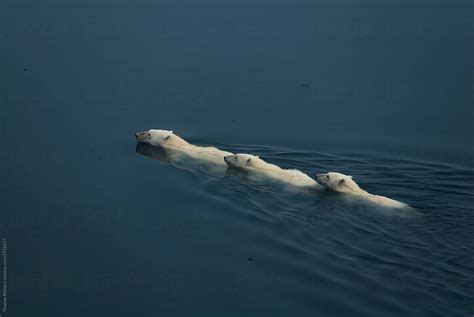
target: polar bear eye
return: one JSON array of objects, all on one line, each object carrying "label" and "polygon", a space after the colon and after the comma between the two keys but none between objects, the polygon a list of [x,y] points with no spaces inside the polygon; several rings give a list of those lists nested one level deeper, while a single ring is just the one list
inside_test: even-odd
[{"label": "polar bear eye", "polygon": [[327,176],[327,180],[328,179],[331,177],[329,175],[325,175]]},{"label": "polar bear eye", "polygon": [[146,134],[149,136],[151,136],[151,134],[149,133]]},{"label": "polar bear eye", "polygon": [[169,135],[164,138],[166,140],[170,139],[170,136]]}]

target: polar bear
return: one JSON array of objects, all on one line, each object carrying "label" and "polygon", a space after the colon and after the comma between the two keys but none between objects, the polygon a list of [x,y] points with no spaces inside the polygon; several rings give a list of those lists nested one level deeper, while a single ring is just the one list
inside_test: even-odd
[{"label": "polar bear", "polygon": [[372,203],[382,206],[392,208],[405,208],[409,207],[408,205],[403,203],[383,196],[375,195],[371,194],[364,190],[360,188],[358,184],[353,180],[351,176],[340,173],[334,172],[328,172],[330,173],[318,174],[316,175],[316,179],[318,183],[325,187],[337,192],[349,194],[354,195],[360,198],[366,199]]},{"label": "polar bear", "polygon": [[296,187],[314,189],[320,189],[323,187],[306,174],[296,169],[283,169],[276,165],[267,162],[263,160],[258,156],[240,153],[238,154],[225,156],[224,160],[230,167],[242,170],[249,173],[250,176],[254,179],[267,179],[278,182],[287,184]]},{"label": "polar bear", "polygon": [[145,131],[136,133],[135,136],[138,142],[143,143],[149,144],[153,146],[170,147],[186,147],[190,145],[189,143],[180,137],[174,134],[175,133],[171,130],[152,129]]},{"label": "polar bear", "polygon": [[153,148],[137,147],[137,152],[156,159],[164,158],[172,164],[180,168],[191,170],[198,170],[215,177],[224,177],[227,169],[227,165],[224,160],[224,156],[233,155],[233,153],[220,150],[214,147],[203,147],[194,145],[189,143],[171,131],[165,130],[152,129],[150,130],[136,133],[135,136],[139,143],[150,145],[157,149],[161,147],[162,151],[153,151]]},{"label": "polar bear", "polygon": [[151,146],[150,144],[142,143],[138,143],[136,147],[136,152],[143,155],[166,164],[170,164],[175,167],[181,169],[191,172],[192,174],[200,176],[202,174],[214,178],[222,178],[226,176],[228,167],[226,164],[217,164],[211,161],[197,159],[189,156],[185,151],[161,147],[159,146]]}]

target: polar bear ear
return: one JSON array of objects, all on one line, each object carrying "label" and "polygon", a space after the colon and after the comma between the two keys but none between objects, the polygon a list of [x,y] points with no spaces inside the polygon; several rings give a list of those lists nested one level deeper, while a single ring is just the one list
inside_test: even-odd
[{"label": "polar bear ear", "polygon": [[348,178],[352,179],[354,178],[350,175],[348,175]]},{"label": "polar bear ear", "polygon": [[345,184],[345,179],[340,179],[338,182],[338,187],[344,186]]},{"label": "polar bear ear", "polygon": [[256,155],[256,158],[260,158],[260,156]]},{"label": "polar bear ear", "polygon": [[252,159],[250,158],[249,157],[246,161],[246,165],[250,165]]},{"label": "polar bear ear", "polygon": [[174,133],[173,130],[168,131],[172,134]]}]

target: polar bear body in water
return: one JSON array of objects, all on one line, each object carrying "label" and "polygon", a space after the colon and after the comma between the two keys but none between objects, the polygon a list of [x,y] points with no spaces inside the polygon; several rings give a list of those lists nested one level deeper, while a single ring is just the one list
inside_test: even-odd
[{"label": "polar bear body in water", "polygon": [[153,129],[136,133],[135,135],[138,142],[144,144],[164,150],[158,151],[151,148],[141,147],[137,147],[137,152],[153,158],[168,162],[180,168],[190,170],[197,170],[213,177],[222,177],[226,175],[227,165],[224,160],[224,156],[233,155],[231,152],[220,150],[214,147],[203,147],[194,145],[189,143],[171,131]]},{"label": "polar bear body in water", "polygon": [[314,189],[321,189],[322,187],[313,179],[301,171],[294,169],[283,169],[276,165],[267,162],[256,156],[248,154],[242,154],[241,153],[234,155],[229,155],[224,157],[225,162],[231,167],[239,169],[249,173],[252,178],[255,179],[269,180],[290,185],[296,187]]},{"label": "polar bear body in water", "polygon": [[411,208],[406,204],[383,196],[375,195],[371,194],[364,190],[360,188],[358,184],[352,179],[352,176],[334,172],[328,172],[330,173],[317,174],[316,179],[318,183],[325,187],[337,192],[342,193],[353,195],[359,198],[363,199],[380,206],[392,208]]}]

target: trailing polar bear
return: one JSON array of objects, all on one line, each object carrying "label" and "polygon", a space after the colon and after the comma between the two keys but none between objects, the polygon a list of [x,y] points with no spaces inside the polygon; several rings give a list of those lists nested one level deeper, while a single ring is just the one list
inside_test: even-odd
[{"label": "trailing polar bear", "polygon": [[318,174],[316,175],[316,179],[318,183],[325,187],[337,192],[343,193],[350,194],[355,196],[366,200],[377,205],[392,208],[410,208],[407,204],[382,196],[376,195],[371,194],[364,190],[360,188],[358,184],[353,180],[351,176],[335,172],[328,172],[330,173]]},{"label": "trailing polar bear", "polygon": [[224,156],[233,155],[233,153],[220,150],[214,147],[203,147],[194,145],[189,143],[171,131],[165,130],[152,129],[150,130],[136,133],[135,136],[139,144],[136,151],[149,157],[165,162],[167,162],[179,168],[194,171],[198,171],[213,177],[222,177],[226,175],[226,171],[228,167],[224,160]]},{"label": "trailing polar bear", "polygon": [[238,153],[238,154],[225,156],[224,160],[230,167],[245,171],[251,178],[259,180],[269,180],[300,188],[317,189],[323,188],[313,179],[301,171],[294,169],[283,169],[276,165],[269,163],[254,155]]}]

